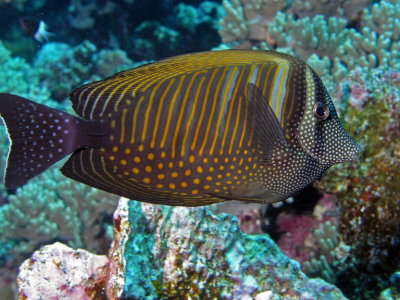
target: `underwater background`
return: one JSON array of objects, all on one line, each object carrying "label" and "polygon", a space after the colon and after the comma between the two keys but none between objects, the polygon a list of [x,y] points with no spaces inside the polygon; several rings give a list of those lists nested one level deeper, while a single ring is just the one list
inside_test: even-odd
[{"label": "underwater background", "polygon": [[[168,207],[128,201],[64,177],[59,170],[60,163],[17,189],[7,190],[0,184],[0,299],[151,299],[400,299],[400,1],[342,0],[233,0],[229,1],[127,0],[0,0],[0,92],[16,94],[73,114],[68,95],[76,87],[152,61],[189,52],[226,49],[274,49],[303,59],[318,73],[330,93],[346,130],[365,147],[358,161],[332,167],[323,178],[280,206],[252,205],[233,203],[196,208]],[[4,170],[8,149],[8,138],[3,126],[0,133],[0,165]]]}]

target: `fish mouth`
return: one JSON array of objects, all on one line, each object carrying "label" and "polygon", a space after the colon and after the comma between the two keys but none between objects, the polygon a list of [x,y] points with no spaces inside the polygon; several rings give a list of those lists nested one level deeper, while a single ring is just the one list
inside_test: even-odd
[{"label": "fish mouth", "polygon": [[[300,137],[296,131],[296,137],[302,149],[309,155],[322,164],[331,166],[332,165],[349,161],[359,160],[359,153],[363,151],[365,147],[355,141],[346,133],[344,137],[338,140],[335,140],[336,144],[334,145],[326,145],[327,150],[323,153],[319,153],[313,150],[312,148],[305,145]],[[337,149],[340,151],[328,150],[330,149]]]},{"label": "fish mouth", "polygon": [[364,147],[355,141],[350,138],[351,140],[351,144],[346,146],[342,148],[342,151],[339,151],[333,154],[332,153],[328,153],[322,157],[318,158],[317,158],[320,162],[332,165],[335,164],[342,163],[350,161],[359,161],[360,159],[359,154],[363,151]]}]

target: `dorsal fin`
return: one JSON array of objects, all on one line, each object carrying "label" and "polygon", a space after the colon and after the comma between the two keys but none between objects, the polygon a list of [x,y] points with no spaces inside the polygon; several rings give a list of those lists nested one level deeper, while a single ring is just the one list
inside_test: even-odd
[{"label": "dorsal fin", "polygon": [[136,68],[121,72],[103,80],[90,83],[82,86],[74,90],[70,96],[74,108],[78,115],[86,119],[95,120],[100,119],[117,109],[119,104],[123,100],[129,100],[133,102],[138,98],[137,95],[144,92],[150,87],[161,79],[165,79],[195,72],[201,72],[210,68],[249,64],[278,63],[289,64],[289,58],[283,54],[271,51],[224,50],[226,51],[213,51],[187,54],[140,66]]}]

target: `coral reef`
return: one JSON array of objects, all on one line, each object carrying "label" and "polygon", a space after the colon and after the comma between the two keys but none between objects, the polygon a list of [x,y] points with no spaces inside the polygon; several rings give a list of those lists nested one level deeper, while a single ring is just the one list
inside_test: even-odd
[{"label": "coral reef", "polygon": [[54,168],[35,178],[27,184],[17,190],[15,195],[8,195],[8,203],[0,207],[0,217],[2,221],[0,225],[0,242],[2,249],[0,256],[0,282],[5,283],[15,280],[18,265],[36,249],[53,241],[61,241],[73,247],[82,247],[96,253],[105,253],[112,238],[111,222],[112,218],[112,213],[117,204],[117,197],[76,182],[61,175],[60,171]]},{"label": "coral reef", "polygon": [[[396,250],[399,244],[399,195],[398,181],[400,177],[399,144],[400,127],[399,98],[399,28],[400,4],[393,0],[382,0],[375,3],[368,1],[304,1],[294,1],[282,8],[274,9],[276,6],[259,19],[269,20],[263,24],[262,35],[250,37],[248,27],[252,20],[244,12],[246,1],[235,1],[223,4],[227,11],[220,33],[228,47],[263,48],[272,48],[301,57],[307,61],[320,75],[334,99],[342,118],[352,136],[361,141],[366,147],[358,162],[344,167],[336,167],[329,171],[319,186],[338,196],[341,210],[339,222],[320,229],[330,235],[336,235],[333,246],[316,245],[322,250],[336,249],[347,257],[344,264],[332,264],[329,259],[323,260],[314,260],[309,257],[304,260],[303,268],[335,281],[347,294],[355,299],[377,297],[390,275],[399,265],[399,257]],[[305,215],[297,220],[303,222],[310,221]],[[322,15],[318,15],[322,2],[325,10]],[[301,236],[308,232],[296,232]]]},{"label": "coral reef", "polygon": [[275,229],[280,234],[277,240],[278,245],[286,255],[302,264],[302,269],[308,276],[315,277],[320,277],[331,283],[336,282],[336,276],[335,272],[339,263],[348,256],[347,247],[339,241],[338,224],[339,211],[336,205],[337,199],[331,195],[325,194],[319,201],[310,213],[306,213],[282,212],[278,214],[276,221],[277,228]]},{"label": "coral reef", "polygon": [[209,43],[216,45],[219,43],[219,38],[217,33],[218,21],[223,14],[222,7],[217,3],[210,1],[203,1],[197,7],[182,3],[177,4],[172,10],[173,14],[165,18],[167,22],[160,19],[144,21],[137,26],[132,34],[133,38],[129,37],[131,44],[129,47],[129,52],[132,56],[147,60],[159,57],[173,56],[181,52],[190,52],[202,50],[209,50]]},{"label": "coral reef", "polygon": [[[400,207],[399,203],[400,193],[398,182],[400,175],[400,81],[400,74],[397,70],[389,69],[375,69],[359,68],[352,72],[347,79],[342,82],[338,96],[341,100],[342,114],[348,129],[351,134],[359,139],[366,146],[358,162],[344,168],[332,168],[319,185],[339,196],[342,213],[340,219],[340,234],[346,244],[350,246],[350,255],[352,262],[358,270],[363,270],[368,274],[381,274],[377,281],[385,281],[399,265],[400,257],[397,250],[400,244],[400,230],[399,223]],[[357,281],[352,284],[360,289],[365,288]],[[343,273],[355,271],[342,270]]]},{"label": "coral reef", "polygon": [[104,282],[105,272],[107,268],[108,258],[103,255],[95,255],[82,249],[74,250],[60,243],[54,243],[54,244],[42,247],[41,249],[33,253],[32,257],[26,260],[21,266],[18,278],[19,294],[20,299],[38,300],[45,299],[79,299],[83,300],[100,299],[102,287],[98,283]]},{"label": "coral reef", "polygon": [[133,62],[128,58],[125,52],[119,49],[112,50],[110,49],[104,49],[98,52],[96,46],[92,43],[88,41],[84,41],[80,45],[73,47],[63,43],[48,43],[41,48],[35,59],[34,66],[37,70],[42,85],[51,91],[52,98],[58,100],[63,100],[68,97],[72,90],[76,87],[84,83],[110,76],[117,72],[132,67]]},{"label": "coral reef", "polygon": [[[293,42],[296,38],[306,45],[308,39],[311,44],[310,52],[319,43],[323,44],[327,34],[335,34],[330,32],[329,27],[338,25],[330,24],[337,22],[347,24],[357,21],[362,10],[370,5],[373,1],[369,0],[349,1],[350,0],[333,1],[329,0],[319,1],[303,1],[297,0],[293,1],[283,0],[234,0],[230,1],[222,1],[227,15],[221,21],[221,28],[219,32],[224,43],[228,43],[231,47],[240,48],[250,48],[254,46],[271,47],[285,47],[282,42],[290,38]],[[313,29],[317,24],[309,21],[315,17],[318,19],[330,17],[329,25],[324,28]],[[320,42],[315,35],[310,35],[311,31],[321,35],[322,39]],[[337,40],[335,45],[340,45],[340,40]],[[299,17],[300,25],[295,21]],[[288,45],[294,50],[297,50],[292,45]],[[281,43],[277,43],[278,38]]]},{"label": "coral reef", "polygon": [[[277,223],[282,234],[277,241],[286,254],[302,263],[302,270],[309,276],[318,276],[338,285],[352,299],[373,298],[392,299],[398,297],[399,291],[394,273],[400,266],[400,257],[397,250],[400,242],[399,213],[400,141],[400,73],[400,3],[395,0],[339,0],[240,0],[203,2],[170,0],[133,1],[68,0],[50,1],[2,0],[0,16],[7,21],[0,29],[0,74],[2,79],[1,92],[11,92],[57,108],[68,109],[63,102],[73,88],[83,83],[99,79],[135,65],[132,60],[153,60],[184,52],[207,50],[221,42],[217,30],[227,48],[271,48],[303,58],[320,74],[351,134],[365,145],[365,150],[357,164],[331,169],[317,186],[338,196],[339,211],[323,198],[312,211],[301,214],[278,213]],[[258,235],[250,236],[239,233],[236,219],[223,214],[215,216],[206,209],[189,210],[155,207],[132,202],[116,228],[117,238],[111,257],[115,262],[109,272],[115,277],[107,281],[110,295],[117,290],[155,298],[173,295],[210,293],[260,299],[277,299],[288,295],[296,297],[301,293],[311,297],[327,296],[320,290],[327,286],[327,294],[343,296],[329,285],[307,279],[294,262],[284,257],[266,236]],[[53,168],[22,188],[8,192],[0,186],[0,290],[9,300],[18,264],[40,246],[57,241],[98,253],[104,253],[111,239],[111,213],[116,203],[116,198],[61,177],[59,172]],[[63,41],[41,45],[22,32],[18,19],[28,15],[43,17],[54,34],[53,41]],[[259,207],[240,210],[236,207],[232,212],[238,216],[240,228],[244,233],[256,234],[262,232],[264,224]],[[5,158],[8,143],[6,133],[0,128],[0,154]],[[131,274],[122,281],[117,270]],[[13,56],[5,46],[15,54],[27,54],[26,59]],[[122,219],[130,232],[128,236],[123,229]],[[127,262],[126,269],[119,269],[121,262]],[[221,281],[227,287],[221,290]]]},{"label": "coral reef", "polygon": [[[272,48],[298,56],[306,60],[318,70],[325,83],[333,80],[338,84],[349,71],[358,66],[367,67],[391,66],[399,69],[399,31],[400,4],[395,1],[383,0],[370,6],[371,1],[324,1],[325,14],[318,15],[319,10],[316,3],[295,1],[292,6],[284,9],[285,1],[274,1],[274,6],[269,6],[265,3],[251,6],[238,0],[230,2],[223,2],[228,15],[221,22],[222,28],[219,32],[224,42],[231,47],[242,48],[260,47],[265,48]],[[305,18],[297,18],[299,7],[315,7]],[[336,6],[341,11],[348,10],[348,14],[338,13],[331,14],[337,9],[328,10],[325,6],[330,4]],[[357,28],[350,28],[355,15],[357,15]],[[309,59],[312,54],[318,58]],[[251,13],[245,11],[252,7]],[[351,15],[350,19],[344,16]],[[269,9],[265,13],[263,9]],[[259,4],[259,0],[254,2]],[[257,29],[252,29],[251,25]],[[249,17],[254,15],[258,17]]]},{"label": "coral reef", "polygon": [[400,272],[396,272],[391,276],[389,284],[390,287],[383,291],[381,293],[379,297],[380,300],[392,300],[399,299],[400,297]]},{"label": "coral reef", "polygon": [[[71,282],[72,278],[77,275],[77,270],[60,274],[59,268],[68,264],[56,254],[60,249],[73,257],[78,255],[60,245],[55,245],[51,248],[44,248],[24,263],[19,276],[20,292],[33,293],[36,289],[34,285],[28,285],[30,272],[35,272],[35,282],[42,283],[45,277],[49,280],[49,286],[59,286],[61,282],[66,283],[58,294],[72,290],[76,293],[86,291],[82,299],[93,292],[98,293],[99,287],[103,287],[108,299],[185,299],[189,296],[197,299],[346,299],[339,290],[320,279],[309,279],[300,271],[298,263],[287,258],[266,235],[247,235],[240,233],[236,218],[225,214],[218,216],[212,214],[208,208],[174,208],[140,203],[122,198],[114,217],[116,239],[113,244],[107,269],[102,268],[105,260],[101,259],[100,268],[97,274],[84,267],[80,282]],[[38,299],[53,292],[53,287],[39,294]],[[83,266],[87,266],[86,254],[81,255]],[[97,294],[99,299],[106,299],[104,295]],[[48,278],[47,274],[56,274],[52,278]],[[40,270],[43,275],[39,276],[36,270]],[[48,252],[49,256],[43,256],[43,252]],[[91,280],[87,281],[88,275],[92,275]],[[68,265],[74,266],[74,261]]]},{"label": "coral reef", "polygon": [[129,57],[137,61],[144,60],[153,60],[188,52],[207,50],[221,42],[217,30],[218,24],[223,12],[222,6],[219,0],[202,1],[154,0],[143,1],[139,3],[131,0],[110,1],[94,0],[60,0],[56,2],[43,0],[35,1],[18,0],[6,1],[2,0],[0,4],[4,9],[0,10],[0,18],[8,20],[0,29],[0,37],[14,52],[20,55],[33,55],[40,46],[40,42],[35,41],[31,33],[21,27],[19,20],[25,17],[31,17],[45,22],[53,34],[49,41],[62,42],[74,47],[87,39],[101,49],[120,49],[128,53]]},{"label": "coral reef", "polygon": [[18,57],[12,57],[10,51],[6,49],[0,40],[0,72],[2,80],[0,91],[4,93],[15,93],[25,97],[34,99],[41,103],[45,102],[49,96],[48,90],[39,84],[40,81],[37,73],[25,59]]},{"label": "coral reef", "polygon": [[0,7],[4,5],[9,5],[13,6],[19,10],[22,11],[33,11],[38,9],[44,6],[46,2],[46,0],[31,1],[23,0],[1,0],[0,3]]},{"label": "coral reef", "polygon": [[[114,261],[125,267],[126,281],[121,292],[126,296],[142,298],[145,294],[147,298],[178,298],[188,295],[197,298],[243,299],[247,297],[253,297],[264,291],[269,291],[275,296],[296,298],[307,293],[311,297],[323,297],[327,300],[331,297],[344,297],[337,290],[321,281],[308,280],[300,270],[298,264],[284,256],[272,241],[266,235],[244,235],[239,230],[236,218],[225,214],[215,216],[206,208],[179,208],[163,207],[133,202],[125,202],[121,201],[119,208],[123,213],[114,215],[118,225],[128,222],[128,238],[116,241],[118,252],[122,261]],[[147,275],[137,279],[137,273]],[[151,279],[143,283],[143,277]],[[138,217],[145,222],[137,222]],[[149,258],[148,253],[152,254]]]},{"label": "coral reef", "polygon": [[322,14],[328,17],[334,16],[338,16],[347,18],[350,22],[355,20],[359,17],[359,13],[367,6],[373,2],[370,0],[360,0],[356,1],[352,0],[333,0],[311,1],[294,0],[292,3],[291,11],[297,16],[301,18]]},{"label": "coral reef", "polygon": [[235,0],[229,1],[225,0],[223,3],[226,13],[220,23],[221,25],[219,32],[224,43],[231,44],[237,48],[245,49],[246,48],[251,48],[253,40],[260,41],[268,41],[267,25],[273,20],[277,12],[283,9],[286,5],[286,1],[272,0],[258,0],[254,1],[250,0]]},{"label": "coral reef", "polygon": [[93,0],[89,1],[77,0],[72,0],[68,8],[69,13],[68,18],[70,23],[74,28],[82,30],[91,29],[95,24],[95,19],[98,17],[108,16],[113,13],[117,6],[116,4],[110,1],[99,1]]}]

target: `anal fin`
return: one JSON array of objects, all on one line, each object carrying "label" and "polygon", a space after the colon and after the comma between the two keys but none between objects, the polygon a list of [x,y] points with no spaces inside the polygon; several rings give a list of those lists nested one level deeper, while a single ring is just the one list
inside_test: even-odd
[{"label": "anal fin", "polygon": [[156,188],[132,177],[125,175],[123,171],[116,169],[111,163],[106,161],[100,149],[89,148],[80,150],[74,153],[63,166],[61,170],[64,175],[70,178],[101,190],[131,199],[149,203],[166,205],[181,206],[199,206],[213,204],[219,202],[226,201],[223,199],[206,195],[189,195],[170,190]]},{"label": "anal fin", "polygon": [[238,196],[228,195],[213,193],[209,193],[205,194],[207,195],[225,200],[235,200],[247,202],[253,202],[260,203],[265,202],[261,199],[248,197],[242,197]]}]

